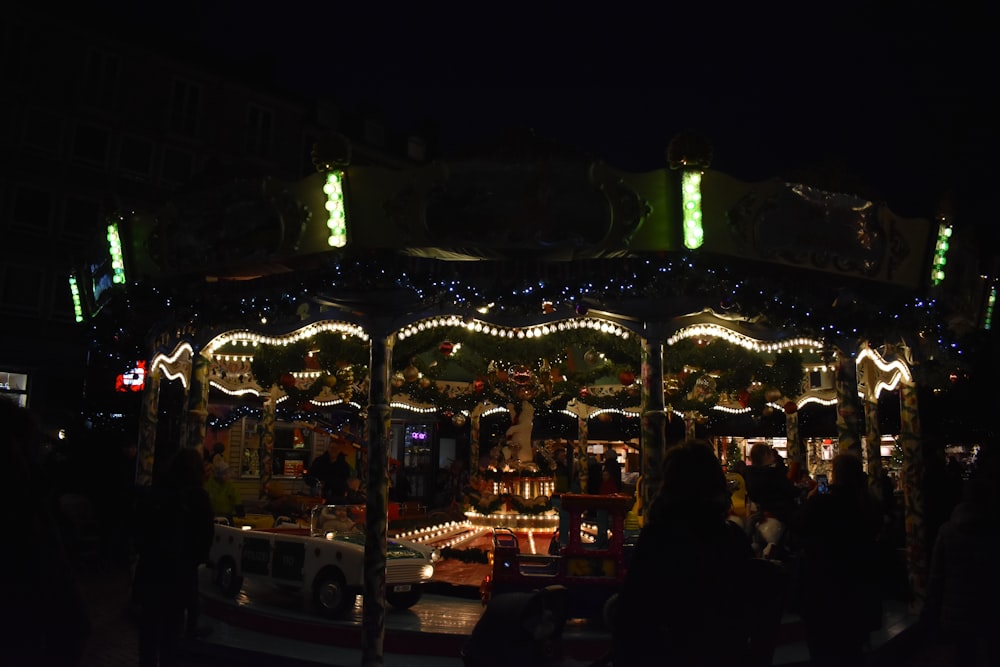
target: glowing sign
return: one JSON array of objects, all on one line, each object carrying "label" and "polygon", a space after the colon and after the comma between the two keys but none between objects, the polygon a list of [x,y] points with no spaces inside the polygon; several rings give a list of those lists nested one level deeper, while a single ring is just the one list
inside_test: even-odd
[{"label": "glowing sign", "polygon": [[107,225],[107,239],[109,246],[109,252],[111,260],[112,276],[112,282],[115,284],[123,284],[126,282],[125,277],[125,271],[123,249],[117,222],[112,222]]},{"label": "glowing sign", "polygon": [[942,219],[939,225],[938,234],[932,265],[931,280],[932,285],[936,286],[941,284],[944,280],[945,276],[945,268],[949,246],[949,241],[952,234],[952,226]]},{"label": "glowing sign", "polygon": [[701,191],[701,173],[694,171],[685,171],[682,175],[682,198],[684,246],[690,249],[697,249],[704,243],[704,230],[702,224]]},{"label": "glowing sign", "polygon": [[339,171],[330,171],[327,175],[327,180],[323,189],[327,197],[325,207],[329,213],[327,224],[330,231],[327,243],[332,247],[344,247],[347,241],[346,226],[346,215],[344,203],[343,180],[343,174]]},{"label": "glowing sign", "polygon": [[79,323],[84,320],[83,311],[83,307],[78,282],[74,273],[69,276],[69,282],[73,305],[75,321]]},{"label": "glowing sign", "polygon": [[146,373],[146,361],[138,361],[133,369],[125,373],[118,375],[115,382],[115,391],[124,393],[133,392],[141,392],[144,388]]}]

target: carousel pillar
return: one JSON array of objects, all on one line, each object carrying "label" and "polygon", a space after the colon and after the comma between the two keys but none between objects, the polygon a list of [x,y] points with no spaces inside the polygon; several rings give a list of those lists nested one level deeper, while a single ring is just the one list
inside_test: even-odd
[{"label": "carousel pillar", "polygon": [[838,453],[853,453],[862,458],[861,445],[859,435],[859,417],[858,384],[855,359],[855,354],[848,354],[843,347],[837,349],[837,364],[835,374],[835,384],[838,406],[837,428],[838,432]]},{"label": "carousel pillar", "polygon": [[[570,489],[578,488],[580,493],[586,493],[589,476],[587,450],[589,418],[596,409],[578,399],[571,399],[566,406],[566,410],[576,415],[578,427],[578,436],[576,448],[579,465],[575,465],[570,460]],[[554,508],[559,512],[559,523],[558,532],[560,543],[564,546],[568,543],[569,527],[569,514],[561,509],[561,498],[553,495],[551,501]],[[598,533],[601,529],[603,516],[598,512]]]},{"label": "carousel pillar", "polygon": [[881,434],[878,421],[878,396],[865,395],[865,425],[866,443],[865,452],[867,460],[867,469],[869,480],[869,485],[876,493],[881,498],[882,477],[881,448]]},{"label": "carousel pillar", "polygon": [[[878,394],[882,387],[895,387],[900,381],[912,377],[907,366],[901,359],[888,364],[879,353],[866,344],[859,356],[857,367],[859,387],[863,394],[866,408],[865,421],[867,467],[870,486],[880,498],[882,489],[881,434],[878,422]],[[888,351],[895,353],[890,345]]]},{"label": "carousel pillar", "polygon": [[275,414],[277,402],[280,393],[277,385],[273,385],[264,401],[261,421],[259,427],[260,443],[259,452],[260,472],[258,497],[262,499],[268,496],[273,473],[273,458],[275,423]]},{"label": "carousel pillar", "polygon": [[210,359],[204,354],[198,353],[193,355],[192,361],[187,406],[188,404],[187,423],[184,446],[190,448],[195,448],[200,446],[204,443],[207,425],[209,385],[208,378]]},{"label": "carousel pillar", "polygon": [[147,375],[139,423],[139,434],[136,475],[135,482],[137,486],[148,486],[152,484],[153,469],[155,457],[155,449],[158,420],[158,403],[162,371],[158,364]]},{"label": "carousel pillar", "polygon": [[587,452],[589,429],[589,417],[597,409],[577,399],[572,399],[567,404],[566,409],[576,415],[578,426],[578,434],[577,451],[581,462],[576,472],[580,487],[585,492],[587,486],[589,474],[587,469],[588,465]]},{"label": "carousel pillar", "polygon": [[588,487],[589,472],[587,447],[588,447],[589,426],[588,411],[584,410],[577,413],[578,425],[578,440],[577,447],[581,464],[579,467],[580,488],[585,491]]},{"label": "carousel pillar", "polygon": [[386,614],[385,587],[387,552],[388,488],[388,457],[391,432],[391,388],[390,381],[391,361],[394,337],[373,335],[371,339],[367,452],[368,468],[364,563],[364,582],[362,620],[362,665],[366,667],[382,665]]},{"label": "carousel pillar", "polygon": [[640,515],[642,507],[649,507],[660,486],[662,475],[662,466],[666,445],[666,416],[664,407],[663,360],[663,337],[660,331],[642,337],[641,346],[641,374],[642,388],[640,402],[641,426],[641,499]]},{"label": "carousel pillar", "polygon": [[807,465],[807,455],[800,436],[798,408],[797,404],[793,401],[787,401],[784,407],[786,418],[786,453],[788,461],[798,461],[805,468]]},{"label": "carousel pillar", "polygon": [[470,418],[471,422],[470,429],[470,460],[469,465],[470,481],[477,479],[480,475],[480,438],[481,416],[485,408],[485,403],[479,402],[471,413]]},{"label": "carousel pillar", "polygon": [[578,414],[576,418],[577,427],[576,432],[579,437],[576,443],[577,459],[580,463],[576,473],[580,481],[580,490],[583,494],[587,492],[587,480],[590,474],[587,456],[587,438],[589,434],[590,421],[585,416]]},{"label": "carousel pillar", "polygon": [[901,426],[899,439],[903,454],[903,476],[905,536],[908,572],[914,607],[918,609],[923,606],[926,596],[928,557],[925,547],[926,535],[923,492],[921,486],[925,472],[922,447],[920,440],[921,427],[919,419],[917,389],[913,382],[901,382],[900,387]]}]

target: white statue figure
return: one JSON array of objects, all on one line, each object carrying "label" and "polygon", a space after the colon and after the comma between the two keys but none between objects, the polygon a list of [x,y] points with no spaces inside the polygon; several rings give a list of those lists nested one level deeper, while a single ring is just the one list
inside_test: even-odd
[{"label": "white statue figure", "polygon": [[510,460],[525,463],[532,461],[531,435],[533,424],[534,409],[532,403],[523,399],[519,415],[512,404],[508,404],[507,408],[511,416],[512,423],[506,432],[506,441],[511,453]]}]

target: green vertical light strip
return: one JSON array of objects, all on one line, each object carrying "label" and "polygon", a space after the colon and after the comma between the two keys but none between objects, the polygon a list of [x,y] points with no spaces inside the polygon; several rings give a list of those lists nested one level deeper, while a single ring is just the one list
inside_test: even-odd
[{"label": "green vertical light strip", "polygon": [[109,252],[111,257],[112,275],[112,282],[115,284],[125,284],[125,276],[123,251],[117,223],[109,223],[107,229],[107,238],[109,245]]},{"label": "green vertical light strip", "polygon": [[993,314],[997,297],[997,290],[996,286],[993,286],[990,291],[987,301],[984,319],[984,324],[983,326],[985,330],[990,330],[991,328]]},{"label": "green vertical light strip", "polygon": [[945,277],[945,272],[944,268],[947,261],[947,255],[949,248],[949,240],[952,234],[952,226],[942,219],[939,225],[938,233],[931,273],[931,284],[934,286],[940,285],[943,281]]},{"label": "green vertical light strip", "polygon": [[683,171],[682,176],[682,197],[684,245],[690,249],[700,248],[704,241],[704,232],[702,224],[701,194],[700,189],[701,173],[697,171]]},{"label": "green vertical light strip", "polygon": [[71,274],[69,277],[69,284],[73,302],[75,322],[83,322],[83,311],[80,293],[77,279],[75,275]]},{"label": "green vertical light strip", "polygon": [[343,175],[341,171],[334,170],[327,173],[327,179],[323,189],[327,197],[325,206],[329,214],[327,225],[330,230],[330,234],[328,238],[328,244],[332,247],[344,247],[347,241],[346,226],[346,212],[344,204],[343,185]]}]

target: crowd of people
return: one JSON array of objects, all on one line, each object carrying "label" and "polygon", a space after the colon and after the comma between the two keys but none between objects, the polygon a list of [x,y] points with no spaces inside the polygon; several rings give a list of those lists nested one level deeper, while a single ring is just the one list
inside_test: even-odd
[{"label": "crowd of people", "polygon": [[[859,455],[844,451],[833,458],[827,488],[798,471],[788,469],[779,455],[765,444],[751,449],[750,462],[739,474],[745,476],[749,512],[764,512],[779,518],[786,525],[784,561],[773,561],[781,571],[769,573],[757,567],[765,559],[755,552],[747,525],[732,520],[732,486],[710,443],[693,439],[669,448],[663,462],[662,487],[648,510],[615,611],[611,665],[769,665],[780,611],[792,605],[802,616],[811,665],[851,667],[865,663],[871,633],[882,626],[882,592],[876,555],[885,532],[887,505],[879,485],[871,485]],[[950,644],[958,667],[973,667],[983,655],[990,665],[1000,665],[1000,651],[990,635],[1000,624],[1000,613],[995,602],[1000,591],[1000,575],[991,564],[1000,541],[991,524],[1000,506],[1000,456],[994,451],[982,450],[960,501],[930,540],[933,545],[928,594],[922,617],[927,629]]]}]

